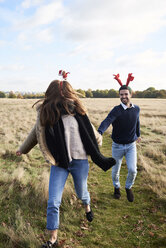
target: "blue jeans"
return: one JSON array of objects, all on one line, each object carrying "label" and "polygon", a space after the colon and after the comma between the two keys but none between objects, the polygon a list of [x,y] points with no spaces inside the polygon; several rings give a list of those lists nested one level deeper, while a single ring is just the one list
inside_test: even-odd
[{"label": "blue jeans", "polygon": [[112,144],[112,157],[114,157],[116,161],[116,165],[112,167],[112,176],[113,184],[115,188],[120,188],[120,184],[119,179],[120,172],[123,156],[125,156],[128,170],[128,174],[127,176],[126,183],[125,187],[129,189],[131,188],[134,183],[137,173],[137,159],[136,142],[133,142],[129,144],[118,144],[114,142]]},{"label": "blue jeans", "polygon": [[59,209],[66,180],[70,172],[72,176],[74,181],[75,190],[77,195],[79,199],[81,199],[84,205],[90,205],[90,196],[87,187],[87,181],[89,169],[89,164],[87,159],[83,160],[75,159],[73,159],[71,163],[69,165],[68,169],[65,169],[61,167],[55,166],[51,166],[50,178],[49,183],[49,196],[47,210],[47,229],[50,230],[54,230],[59,228]]}]

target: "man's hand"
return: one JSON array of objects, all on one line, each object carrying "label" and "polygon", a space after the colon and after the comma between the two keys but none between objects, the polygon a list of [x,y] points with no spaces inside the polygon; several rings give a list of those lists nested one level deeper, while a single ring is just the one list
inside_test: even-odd
[{"label": "man's hand", "polygon": [[137,142],[138,143],[142,142],[141,141],[141,137],[138,137]]}]

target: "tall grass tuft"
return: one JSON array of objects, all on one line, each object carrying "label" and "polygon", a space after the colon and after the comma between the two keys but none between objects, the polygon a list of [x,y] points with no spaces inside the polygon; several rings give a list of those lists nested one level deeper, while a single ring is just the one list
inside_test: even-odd
[{"label": "tall grass tuft", "polygon": [[39,239],[38,241],[37,236],[34,232],[33,228],[32,228],[30,223],[26,222],[25,221],[23,217],[21,209],[19,208],[15,213],[15,218],[11,220],[10,226],[8,226],[4,224],[3,225],[0,229],[1,234],[3,234],[7,242],[7,244],[8,248],[19,247],[26,247],[26,248],[30,247],[34,247],[34,248],[39,246]]}]

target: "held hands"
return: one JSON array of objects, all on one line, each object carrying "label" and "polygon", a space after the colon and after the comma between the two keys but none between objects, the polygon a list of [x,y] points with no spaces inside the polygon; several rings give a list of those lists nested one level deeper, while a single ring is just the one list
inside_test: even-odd
[{"label": "held hands", "polygon": [[110,157],[111,158],[107,158],[108,164],[106,165],[105,166],[103,169],[105,172],[111,168],[116,164],[116,160],[114,158]]},{"label": "held hands", "polygon": [[18,150],[17,152],[16,150],[16,154],[17,156],[21,156],[22,154],[22,152]]}]

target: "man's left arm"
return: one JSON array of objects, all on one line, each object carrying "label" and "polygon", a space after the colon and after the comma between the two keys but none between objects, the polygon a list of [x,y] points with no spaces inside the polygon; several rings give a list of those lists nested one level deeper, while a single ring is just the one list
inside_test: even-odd
[{"label": "man's left arm", "polygon": [[[136,124],[136,133],[138,138],[137,138],[137,142],[140,143],[141,140],[141,137],[140,137],[140,119],[139,119],[139,113],[138,113],[137,124]],[[140,111],[139,111],[140,112]]]}]

